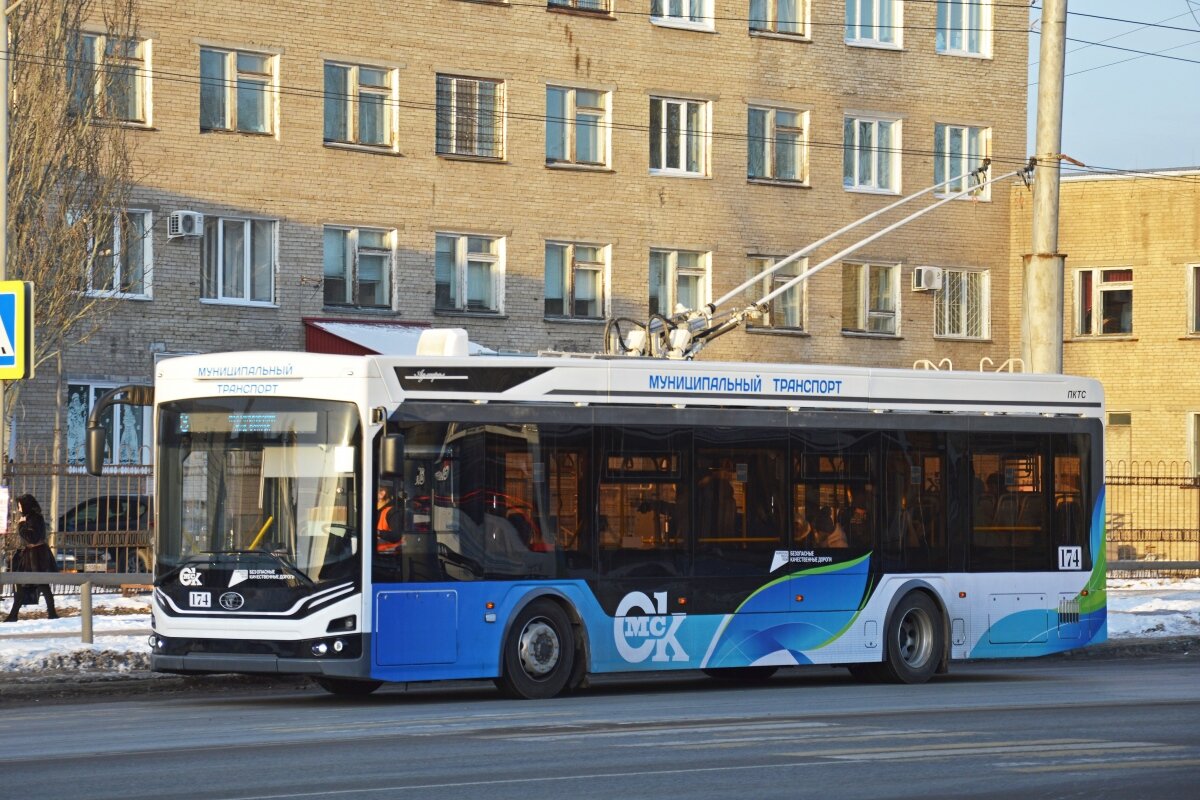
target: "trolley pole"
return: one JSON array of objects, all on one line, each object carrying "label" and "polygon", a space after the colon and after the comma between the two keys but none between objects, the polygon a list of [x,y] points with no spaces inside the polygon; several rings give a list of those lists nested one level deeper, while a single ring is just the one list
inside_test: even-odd
[{"label": "trolley pole", "polygon": [[1032,252],[1023,258],[1023,310],[1021,332],[1022,357],[1028,370],[1037,373],[1061,373],[1063,369],[1063,312],[1065,255],[1058,252],[1058,224],[1067,0],[1045,0],[1042,13],[1035,148],[1036,168],[1034,179],[1032,234]]}]

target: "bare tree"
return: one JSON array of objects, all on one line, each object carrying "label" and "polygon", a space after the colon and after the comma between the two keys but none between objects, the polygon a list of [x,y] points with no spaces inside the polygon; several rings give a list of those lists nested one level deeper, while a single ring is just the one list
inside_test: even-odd
[{"label": "bare tree", "polygon": [[[137,229],[125,214],[133,185],[132,154],[125,133],[145,103],[141,93],[143,78],[135,15],[136,0],[23,0],[10,14],[9,64],[11,72],[8,249],[7,278],[33,282],[36,313],[34,365],[45,364],[100,330],[118,292],[130,291],[129,280],[146,280],[132,260],[150,231]],[[10,416],[21,387],[18,381],[7,386],[5,409]]]}]

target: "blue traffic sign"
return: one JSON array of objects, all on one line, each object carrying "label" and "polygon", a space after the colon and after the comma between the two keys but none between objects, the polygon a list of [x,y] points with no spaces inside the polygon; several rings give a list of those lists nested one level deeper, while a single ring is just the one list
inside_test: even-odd
[{"label": "blue traffic sign", "polygon": [[0,286],[0,380],[14,380],[32,377],[33,324],[32,301],[32,283],[19,281],[1,281]]}]

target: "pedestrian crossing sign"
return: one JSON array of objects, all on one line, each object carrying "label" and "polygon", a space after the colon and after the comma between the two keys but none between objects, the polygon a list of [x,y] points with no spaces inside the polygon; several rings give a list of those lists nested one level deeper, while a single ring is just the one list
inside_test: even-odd
[{"label": "pedestrian crossing sign", "polygon": [[33,353],[33,324],[32,283],[19,281],[0,281],[0,380],[15,380],[33,377],[32,357]]}]

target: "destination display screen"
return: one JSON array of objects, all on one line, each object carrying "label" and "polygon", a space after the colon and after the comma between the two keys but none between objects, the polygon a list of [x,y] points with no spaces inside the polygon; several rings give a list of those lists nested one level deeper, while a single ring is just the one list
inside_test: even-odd
[{"label": "destination display screen", "polygon": [[298,412],[259,412],[247,413],[225,412],[195,412],[178,414],[177,434],[195,433],[262,434],[294,433],[301,434],[317,433],[318,428],[318,412],[314,411]]}]

